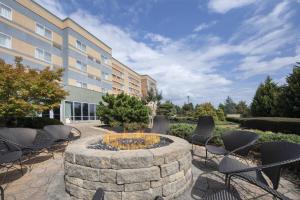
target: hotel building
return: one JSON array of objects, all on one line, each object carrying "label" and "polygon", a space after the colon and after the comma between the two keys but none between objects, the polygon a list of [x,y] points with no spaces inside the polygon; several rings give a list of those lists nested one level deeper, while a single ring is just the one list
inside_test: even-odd
[{"label": "hotel building", "polygon": [[142,96],[147,96],[149,91],[151,91],[151,89],[154,93],[158,93],[157,92],[156,80],[155,80],[151,77],[148,75],[142,75],[140,76],[141,78],[141,86]]},{"label": "hotel building", "polygon": [[140,98],[142,97],[141,88],[141,77],[139,74],[120,62],[114,58],[112,60],[112,79],[113,83],[112,88],[112,93],[115,94],[125,93]]},{"label": "hotel building", "polygon": [[112,49],[106,44],[83,28],[71,19],[67,18],[62,20],[38,4],[31,0],[0,0],[0,58],[5,60],[8,63],[14,63],[15,56],[19,56],[23,58],[23,64],[36,69],[42,69],[49,65],[52,69],[59,68],[64,68],[63,85],[65,90],[69,92],[69,96],[62,102],[60,108],[47,112],[43,113],[43,115],[58,119],[67,123],[77,121],[81,121],[96,120],[96,106],[101,100],[102,95],[106,93],[116,94],[122,92],[142,98],[142,76],[132,70],[112,57]]}]

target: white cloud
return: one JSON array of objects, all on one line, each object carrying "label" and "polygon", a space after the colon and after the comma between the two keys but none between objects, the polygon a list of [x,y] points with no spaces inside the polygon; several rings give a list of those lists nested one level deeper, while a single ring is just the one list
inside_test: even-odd
[{"label": "white cloud", "polygon": [[209,9],[213,10],[215,12],[224,14],[225,13],[232,9],[233,9],[249,5],[256,2],[258,0],[210,0],[208,4]]},{"label": "white cloud", "polygon": [[245,72],[248,72],[243,74],[244,78],[246,78],[259,74],[267,74],[283,68],[289,66],[293,64],[298,60],[300,59],[300,54],[295,56],[277,57],[266,61],[261,59],[260,57],[246,57],[243,61],[243,63],[239,66],[238,70]]},{"label": "white cloud", "polygon": [[[197,33],[192,33],[178,40],[174,40],[156,33],[146,33],[144,38],[152,41],[155,45],[152,46],[146,43],[135,40],[135,34],[117,26],[103,21],[99,16],[89,14],[87,11],[78,9],[77,11],[70,14],[70,17],[108,45],[112,47],[113,56],[142,74],[146,73],[154,77],[158,82],[159,89],[163,89],[163,95],[166,99],[170,99],[176,103],[183,103],[186,99],[188,94],[195,103],[210,101],[216,104],[224,100],[224,96],[233,95],[236,93],[232,90],[234,79],[230,80],[218,71],[218,67],[224,65],[225,60],[223,58],[230,55],[241,56],[240,65],[236,67],[236,71],[232,71],[233,66],[226,73],[230,74],[232,72],[232,77],[247,78],[259,74],[265,74],[273,72],[299,60],[299,48],[295,50],[296,54],[289,56],[281,56],[281,51],[285,46],[293,41],[297,35],[293,30],[289,20],[293,15],[289,3],[283,2],[277,5],[269,14],[255,14],[242,24],[240,31],[227,42],[214,35],[203,36],[199,37]],[[55,3],[45,4],[46,0],[38,0],[43,5],[49,6],[55,14],[66,15],[57,0],[57,6]],[[244,5],[250,4],[250,1],[230,1],[231,7],[228,5],[222,12]],[[200,31],[207,28],[208,24],[200,24],[194,31]],[[249,98],[251,97],[250,88],[245,95]],[[201,40],[201,45],[194,45],[196,40]],[[243,98],[243,95],[238,95],[237,99]]]},{"label": "white cloud", "polygon": [[171,40],[170,38],[165,37],[158,34],[151,33],[147,33],[145,36],[146,39],[150,39],[152,42],[156,42],[160,43],[165,44],[169,43]]},{"label": "white cloud", "polygon": [[[238,43],[236,46],[236,51],[245,56],[242,60],[241,65],[237,67],[238,71],[242,72],[241,78],[248,78],[255,75],[272,73],[296,61],[294,60],[299,58],[300,53],[296,52],[293,56],[282,56],[282,50],[289,44],[295,44],[298,33],[294,30],[290,20],[293,16],[293,11],[288,1],[284,1],[277,4],[270,13],[265,15],[261,14],[255,15],[244,22],[242,28],[234,37],[232,43]],[[251,36],[244,38],[248,34]]]},{"label": "white cloud", "polygon": [[218,22],[214,21],[209,23],[204,23],[200,24],[194,28],[193,32],[199,32],[203,30],[207,29],[213,26]]}]

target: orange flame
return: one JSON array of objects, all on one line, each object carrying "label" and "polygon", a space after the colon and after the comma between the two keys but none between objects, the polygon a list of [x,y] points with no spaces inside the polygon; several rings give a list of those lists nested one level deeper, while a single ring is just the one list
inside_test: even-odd
[{"label": "orange flame", "polygon": [[[138,133],[123,133],[119,134],[108,134],[104,135],[103,139],[103,143],[110,145],[115,148],[123,150],[130,150],[146,148],[160,142],[160,136],[152,134]],[[129,140],[129,142],[123,142],[127,140]]]}]

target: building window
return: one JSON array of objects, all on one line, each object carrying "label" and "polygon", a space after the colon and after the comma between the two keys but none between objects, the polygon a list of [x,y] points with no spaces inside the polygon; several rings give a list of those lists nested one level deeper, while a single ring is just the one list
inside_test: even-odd
[{"label": "building window", "polygon": [[85,88],[86,90],[87,86],[87,83],[85,83],[77,81],[76,87],[77,86],[78,87]]},{"label": "building window", "polygon": [[89,120],[89,109],[88,111],[89,107],[88,103],[83,103],[82,106],[82,112],[83,120]]},{"label": "building window", "polygon": [[109,74],[105,72],[103,72],[102,75],[104,79],[105,80],[109,80]]},{"label": "building window", "polygon": [[108,93],[108,89],[104,88],[102,88],[102,93]]},{"label": "building window", "polygon": [[36,48],[35,55],[36,58],[47,62],[50,63],[52,62],[52,57],[51,53],[48,52],[42,49],[38,48]]},{"label": "building window", "polygon": [[89,104],[89,116],[90,120],[96,120],[96,105],[94,104]]},{"label": "building window", "polygon": [[103,61],[103,63],[108,64],[109,64],[109,58],[107,56],[103,55],[101,55],[101,57]]},{"label": "building window", "polygon": [[0,4],[0,15],[5,18],[11,20],[12,20],[12,9],[9,7],[1,3]]},{"label": "building window", "polygon": [[76,68],[80,70],[80,71],[87,72],[87,65],[86,64],[82,62],[77,60],[76,64]]},{"label": "building window", "polygon": [[82,104],[77,102],[74,102],[74,106],[75,120],[81,120],[82,118],[82,112],[81,114],[82,109],[80,108],[82,108]]},{"label": "building window", "polygon": [[0,33],[0,46],[8,48],[11,48],[11,39],[12,41],[11,37],[2,33]]},{"label": "building window", "polygon": [[52,31],[48,29],[44,26],[40,24],[36,23],[36,33],[40,35],[49,39],[50,40],[52,40]]},{"label": "building window", "polygon": [[65,116],[66,120],[68,117],[70,120],[74,120],[73,117],[74,116],[73,111],[73,103],[71,102],[66,101],[65,104]]},{"label": "building window", "polygon": [[76,42],[76,48],[77,48],[82,51],[86,52],[86,45],[81,42],[78,40]]},{"label": "building window", "polygon": [[78,120],[76,121],[85,120],[96,120],[96,104],[91,104],[78,102],[74,102],[66,101],[65,104],[65,116],[66,120],[68,118],[71,120]]}]

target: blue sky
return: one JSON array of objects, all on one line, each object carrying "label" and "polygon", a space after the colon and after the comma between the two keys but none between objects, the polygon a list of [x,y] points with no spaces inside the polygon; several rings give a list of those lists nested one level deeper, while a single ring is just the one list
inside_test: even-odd
[{"label": "blue sky", "polygon": [[231,96],[235,101],[244,100],[250,103],[257,87],[269,74],[279,84],[283,84],[286,76],[290,73],[293,65],[296,61],[300,62],[300,0],[178,0],[44,0],[35,0],[39,3],[57,15],[62,18],[70,17],[110,46],[113,50],[113,56],[138,72],[151,75],[157,80],[159,90],[162,90],[164,98],[178,104],[182,104],[187,101],[187,95],[195,103],[212,102],[215,106],[224,101],[227,96]]}]

